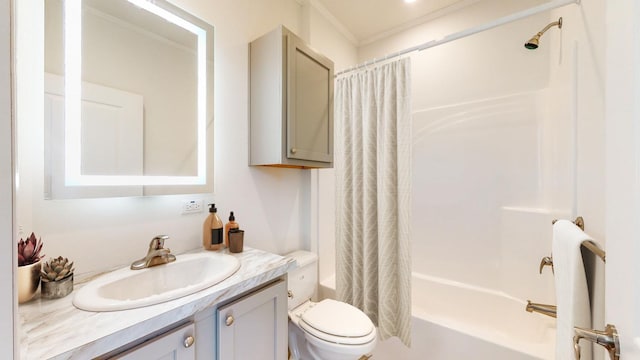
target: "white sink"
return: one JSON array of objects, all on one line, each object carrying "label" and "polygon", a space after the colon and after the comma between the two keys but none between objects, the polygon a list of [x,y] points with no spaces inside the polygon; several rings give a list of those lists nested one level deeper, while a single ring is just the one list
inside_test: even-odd
[{"label": "white sink", "polygon": [[177,255],[176,261],[140,270],[132,270],[128,268],[123,268],[101,276],[91,281],[75,293],[73,304],[79,309],[91,311],[109,311],[131,309],[161,303],[194,293],[214,285],[224,280],[236,272],[240,266],[239,260],[231,255],[210,252],[204,253]]}]

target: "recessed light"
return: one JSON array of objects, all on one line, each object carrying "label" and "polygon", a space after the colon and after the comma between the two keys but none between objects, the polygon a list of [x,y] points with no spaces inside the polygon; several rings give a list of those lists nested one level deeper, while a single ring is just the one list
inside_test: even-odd
[{"label": "recessed light", "polygon": [[408,3],[413,3],[417,1],[415,0],[404,0],[404,2],[410,4]]}]

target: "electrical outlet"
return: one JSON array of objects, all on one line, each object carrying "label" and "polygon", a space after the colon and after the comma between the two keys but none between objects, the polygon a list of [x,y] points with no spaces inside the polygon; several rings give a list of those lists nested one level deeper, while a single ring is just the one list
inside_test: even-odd
[{"label": "electrical outlet", "polygon": [[202,199],[198,199],[196,200],[184,200],[182,204],[182,214],[186,214],[202,212],[203,210],[203,201]]}]

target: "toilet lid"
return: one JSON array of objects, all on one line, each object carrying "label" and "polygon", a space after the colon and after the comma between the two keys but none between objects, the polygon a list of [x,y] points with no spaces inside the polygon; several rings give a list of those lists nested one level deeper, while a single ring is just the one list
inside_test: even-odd
[{"label": "toilet lid", "polygon": [[[346,344],[359,344],[369,342],[375,328],[372,322],[362,311],[351,305],[330,299],[327,299],[320,302],[302,314],[301,319],[301,325],[305,330],[309,330],[315,336],[327,341],[338,342]],[[351,338],[340,341],[336,341],[336,337],[341,338]]]}]

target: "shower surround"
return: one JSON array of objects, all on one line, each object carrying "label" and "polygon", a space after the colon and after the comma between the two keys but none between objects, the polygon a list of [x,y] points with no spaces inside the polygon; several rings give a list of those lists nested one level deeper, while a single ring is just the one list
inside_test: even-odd
[{"label": "shower surround", "polygon": [[[595,0],[543,13],[412,55],[413,153],[412,229],[413,263],[413,347],[409,351],[394,340],[381,342],[373,356],[393,355],[400,359],[420,359],[427,350],[436,359],[466,358],[459,351],[468,351],[479,359],[553,359],[555,320],[542,315],[525,312],[526,301],[555,304],[554,278],[548,267],[539,273],[540,260],[551,253],[551,219],[584,216],[594,236],[601,238],[604,233],[604,149],[602,140],[603,92],[600,65],[603,43],[599,31],[603,29],[602,1]],[[512,7],[527,4],[486,1],[361,47],[359,51],[360,60],[375,58],[521,10]],[[562,16],[563,28],[548,32],[535,52],[523,47],[530,35]],[[467,324],[454,316],[456,311],[469,311]],[[496,308],[492,303],[505,304]]]}]

